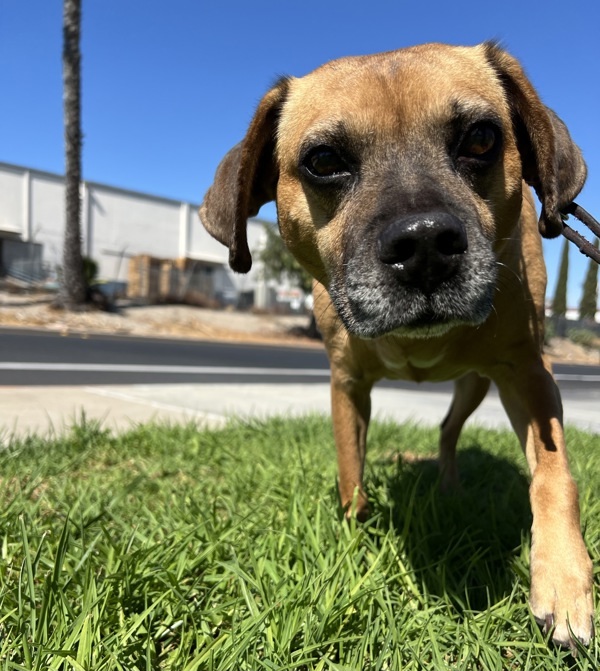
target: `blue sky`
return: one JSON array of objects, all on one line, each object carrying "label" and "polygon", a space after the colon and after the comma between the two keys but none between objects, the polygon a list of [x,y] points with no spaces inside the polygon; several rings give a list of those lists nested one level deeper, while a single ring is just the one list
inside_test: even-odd
[{"label": "blue sky", "polygon": [[[258,100],[279,74],[303,75],[327,60],[345,55],[370,53],[431,41],[470,45],[493,37],[521,60],[545,103],[563,118],[587,159],[590,175],[578,202],[600,217],[600,3],[596,0],[504,0],[500,3],[475,0],[384,1],[326,0],[83,0],[83,178],[199,203],[223,154],[242,138]],[[62,0],[0,0],[0,160],[60,173],[63,169],[61,42]],[[569,302],[576,307],[587,262],[574,248],[571,252]],[[553,293],[561,241],[545,242],[549,279],[549,294]],[[273,207],[263,212],[273,218]]]}]

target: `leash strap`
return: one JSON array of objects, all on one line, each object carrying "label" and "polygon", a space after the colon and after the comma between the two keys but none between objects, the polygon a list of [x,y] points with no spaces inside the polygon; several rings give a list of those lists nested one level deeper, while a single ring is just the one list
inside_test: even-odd
[{"label": "leash strap", "polygon": [[[571,242],[576,245],[580,252],[600,265],[600,250],[598,249],[584,237],[572,228],[563,222],[563,229],[562,234]],[[562,211],[566,218],[570,214],[587,226],[596,237],[600,238],[600,223],[590,214],[584,208],[573,202]]]}]

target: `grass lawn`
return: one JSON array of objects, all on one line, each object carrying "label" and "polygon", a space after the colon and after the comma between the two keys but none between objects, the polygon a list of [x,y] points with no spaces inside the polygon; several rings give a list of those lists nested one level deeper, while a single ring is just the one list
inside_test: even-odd
[{"label": "grass lawn", "polygon": [[[302,669],[344,670],[599,669],[600,651],[596,642],[573,658],[568,651],[549,647],[527,608],[530,515],[525,464],[512,434],[470,428],[462,438],[459,459],[464,485],[462,493],[446,498],[437,492],[435,466],[424,457],[435,454],[438,432],[409,425],[373,424],[367,478],[374,516],[366,526],[342,522],[337,496],[335,456],[329,420],[316,416],[298,420],[234,422],[223,430],[205,431],[192,427],[143,426],[117,437],[84,422],[60,440],[28,439],[0,452],[1,493],[0,522],[0,669],[138,670],[216,671]],[[595,561],[600,551],[600,437],[569,430],[572,469],[580,485],[584,536]]]}]

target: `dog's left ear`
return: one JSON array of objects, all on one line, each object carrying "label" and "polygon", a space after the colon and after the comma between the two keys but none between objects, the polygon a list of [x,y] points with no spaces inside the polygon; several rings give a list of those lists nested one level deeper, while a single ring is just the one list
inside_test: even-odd
[{"label": "dog's left ear", "polygon": [[484,47],[487,59],[494,69],[505,90],[512,111],[514,128],[523,167],[523,179],[534,188],[542,205],[539,227],[540,232],[544,237],[552,238],[561,234],[563,227],[561,209],[571,203],[583,187],[587,174],[587,169],[579,149],[572,139],[565,125],[559,117],[542,103],[517,60],[493,43],[486,43]]},{"label": "dog's left ear", "polygon": [[247,219],[257,214],[261,206],[275,198],[278,173],[275,157],[275,138],[279,114],[289,86],[289,80],[283,78],[261,100],[244,139],[226,154],[217,169],[213,183],[206,193],[199,212],[202,223],[211,235],[229,248],[229,264],[235,272],[246,273],[251,269],[252,261],[247,239]]}]

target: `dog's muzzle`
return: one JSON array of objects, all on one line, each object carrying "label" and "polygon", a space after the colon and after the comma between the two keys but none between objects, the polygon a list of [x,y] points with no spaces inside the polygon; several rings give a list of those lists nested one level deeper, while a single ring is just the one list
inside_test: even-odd
[{"label": "dog's muzzle", "polygon": [[372,338],[395,332],[406,337],[428,337],[441,334],[458,325],[481,323],[487,318],[492,308],[496,276],[496,264],[491,245],[475,221],[468,228],[464,220],[450,212],[430,211],[401,215],[389,221],[370,227],[348,244],[344,261],[333,275],[329,290],[332,301],[346,328],[359,337]]}]

